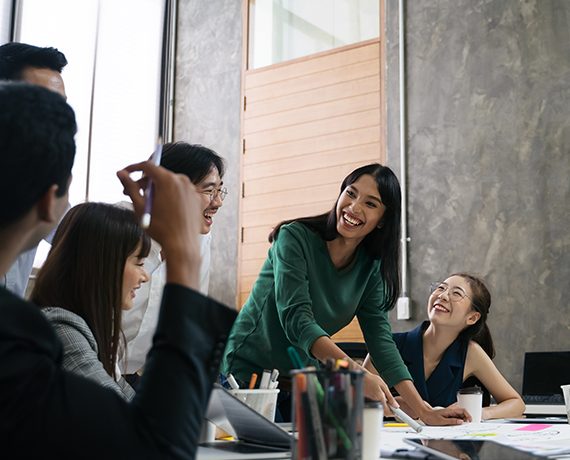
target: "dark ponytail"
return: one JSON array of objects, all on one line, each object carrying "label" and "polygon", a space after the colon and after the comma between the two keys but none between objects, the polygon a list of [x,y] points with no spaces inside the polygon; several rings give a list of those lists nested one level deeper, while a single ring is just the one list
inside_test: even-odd
[{"label": "dark ponytail", "polygon": [[468,327],[461,332],[460,337],[467,341],[472,340],[478,343],[492,360],[495,355],[495,350],[490,331],[487,324],[487,319],[491,304],[491,294],[481,279],[473,275],[466,273],[456,273],[449,276],[459,276],[467,281],[471,288],[472,294],[471,298],[472,304],[472,309],[480,313],[480,319],[474,324]]}]

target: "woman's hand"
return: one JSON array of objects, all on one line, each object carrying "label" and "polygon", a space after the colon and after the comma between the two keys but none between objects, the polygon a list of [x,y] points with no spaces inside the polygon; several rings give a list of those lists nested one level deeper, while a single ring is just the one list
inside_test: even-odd
[{"label": "woman's hand", "polygon": [[[414,409],[400,396],[396,396],[395,398],[397,402],[400,406],[401,411],[402,410],[408,415],[414,419],[418,419],[419,417]],[[428,409],[433,409],[431,405],[426,401],[422,401]],[[385,416],[393,416],[392,412],[390,411],[384,413]]]},{"label": "woman's hand", "polygon": [[395,384],[395,388],[406,402],[412,413],[423,421],[427,425],[457,425],[461,424],[465,421],[471,421],[471,417],[466,410],[458,407],[438,408],[433,408],[423,400],[410,380],[404,380]]},{"label": "woman's hand", "polygon": [[464,409],[453,405],[446,408],[438,409],[427,408],[420,415],[420,419],[427,425],[432,425],[436,426],[445,425],[458,425],[464,422],[471,422],[472,420],[471,415]]},{"label": "woman's hand", "polygon": [[381,402],[384,406],[385,411],[389,410],[387,406],[399,407],[399,404],[391,393],[389,388],[382,378],[363,369],[364,373],[363,380],[363,384],[364,396],[370,399]]}]

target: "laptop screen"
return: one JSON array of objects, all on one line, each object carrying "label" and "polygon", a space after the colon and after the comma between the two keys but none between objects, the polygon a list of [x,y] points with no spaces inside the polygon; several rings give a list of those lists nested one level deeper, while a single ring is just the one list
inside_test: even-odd
[{"label": "laptop screen", "polygon": [[523,386],[522,390],[523,396],[534,395],[551,395],[562,394],[560,386],[566,384],[570,384],[570,351],[562,351],[558,352],[529,352],[525,353],[523,380]]}]

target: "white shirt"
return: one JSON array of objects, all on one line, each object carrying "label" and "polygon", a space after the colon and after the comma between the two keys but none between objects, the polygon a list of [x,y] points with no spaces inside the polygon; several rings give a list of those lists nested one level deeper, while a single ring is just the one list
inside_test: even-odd
[{"label": "white shirt", "polygon": [[[123,374],[132,374],[142,368],[146,360],[146,356],[152,345],[152,341],[158,320],[163,289],[166,283],[166,263],[162,260],[160,245],[153,240],[149,254],[144,265],[149,277],[149,281],[143,284],[137,291],[133,307],[129,310],[123,311],[122,318],[122,327],[127,343],[127,360],[119,364]],[[200,235],[200,253],[201,257],[200,274],[200,292],[207,296],[209,280],[211,233],[204,235]]]},{"label": "white shirt", "polygon": [[28,282],[33,268],[33,264],[37,250],[37,246],[29,250],[20,254],[3,278],[3,285],[10,291],[20,297],[24,298]]},{"label": "white shirt", "polygon": [[[20,254],[3,278],[3,286],[13,293],[23,298],[24,298],[29,280],[33,269],[33,265],[38,247],[37,245],[33,248]],[[56,226],[43,240],[51,245],[57,228]],[[68,205],[65,212],[66,212],[70,209],[70,205]]]}]

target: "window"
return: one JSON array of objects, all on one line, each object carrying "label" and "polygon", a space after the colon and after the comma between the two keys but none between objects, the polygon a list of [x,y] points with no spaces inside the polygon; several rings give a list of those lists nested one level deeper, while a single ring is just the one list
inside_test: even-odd
[{"label": "window", "polygon": [[256,68],[347,45],[374,38],[379,37],[379,0],[249,0],[249,68]]},{"label": "window", "polygon": [[[88,200],[114,203],[125,199],[115,172],[127,164],[147,159],[154,149],[158,131],[161,64],[165,2],[150,0],[22,0],[17,3],[15,40],[39,46],[54,46],[65,54],[69,63],[62,72],[69,103],[75,110],[78,124],[77,153],[73,171],[74,178],[70,190],[70,201],[72,205]],[[44,244],[39,247],[35,265],[40,265],[46,257],[48,247]]]}]

